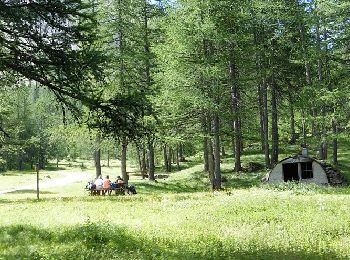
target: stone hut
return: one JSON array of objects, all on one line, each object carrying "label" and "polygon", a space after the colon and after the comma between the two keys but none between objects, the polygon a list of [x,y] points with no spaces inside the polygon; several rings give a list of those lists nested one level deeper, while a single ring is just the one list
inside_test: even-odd
[{"label": "stone hut", "polygon": [[279,182],[298,181],[304,183],[329,184],[340,184],[344,183],[344,177],[335,169],[330,165],[323,162],[320,162],[312,158],[305,155],[298,155],[286,158],[278,163],[268,174],[266,180],[271,183],[275,182]]}]

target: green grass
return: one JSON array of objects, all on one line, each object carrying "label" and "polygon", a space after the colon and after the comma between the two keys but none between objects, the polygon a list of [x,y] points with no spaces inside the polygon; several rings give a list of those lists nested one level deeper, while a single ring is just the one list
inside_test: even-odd
[{"label": "green grass", "polygon": [[[202,171],[202,167],[193,161],[182,165],[182,171],[170,173],[168,178],[151,182],[132,175],[130,182],[136,186],[138,194],[134,196],[105,196],[90,197],[84,189],[85,181],[78,182],[67,186],[41,190],[40,201],[36,201],[36,190],[24,190],[0,195],[0,259],[193,259],[350,259],[350,190],[348,186],[334,187],[288,183],[269,185],[260,182],[261,177],[265,175],[265,171],[250,173],[232,173],[232,159],[225,158],[222,165],[223,173],[227,180],[223,185],[225,190],[218,192],[210,192],[207,174]],[[252,152],[243,157],[243,164],[253,161],[263,162],[263,156]],[[66,170],[50,171],[44,174],[57,174],[51,178],[58,178],[68,172],[80,171],[80,168],[67,168]],[[348,170],[348,153],[344,149],[339,157],[341,169]],[[116,164],[112,168],[103,167],[103,175],[109,174],[113,178],[120,174]],[[15,174],[6,177],[15,179],[19,176],[24,178],[29,174],[21,175]],[[85,172],[94,175],[93,168],[87,168]]]},{"label": "green grass", "polygon": [[225,192],[215,193],[193,193],[145,196],[111,197],[72,197],[57,199],[47,199],[37,202],[33,200],[21,201],[1,201],[2,214],[0,237],[0,258],[10,259],[21,258],[40,259],[63,258],[67,259],[86,258],[97,259],[95,254],[113,256],[118,259],[248,259],[342,259],[350,257],[350,217],[348,213],[350,202],[348,195],[327,195],[321,194],[299,195],[288,192],[279,192],[253,188],[248,190],[237,190],[229,194]]}]

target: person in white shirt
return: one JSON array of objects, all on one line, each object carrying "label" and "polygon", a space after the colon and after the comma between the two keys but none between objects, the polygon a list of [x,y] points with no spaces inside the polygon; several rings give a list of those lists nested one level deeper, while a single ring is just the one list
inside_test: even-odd
[{"label": "person in white shirt", "polygon": [[102,190],[103,188],[103,180],[101,175],[95,180],[94,184],[96,185],[96,190]]}]

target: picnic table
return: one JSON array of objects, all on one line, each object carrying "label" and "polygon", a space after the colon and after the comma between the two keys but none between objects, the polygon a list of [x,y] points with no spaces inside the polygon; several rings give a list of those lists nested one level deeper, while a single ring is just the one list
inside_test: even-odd
[{"label": "picnic table", "polygon": [[114,192],[115,195],[125,195],[125,191],[126,189],[124,185],[119,187],[106,189],[105,188],[101,189],[92,188],[88,189],[89,192],[91,196],[101,195],[105,196],[107,193],[107,195],[111,195]]}]

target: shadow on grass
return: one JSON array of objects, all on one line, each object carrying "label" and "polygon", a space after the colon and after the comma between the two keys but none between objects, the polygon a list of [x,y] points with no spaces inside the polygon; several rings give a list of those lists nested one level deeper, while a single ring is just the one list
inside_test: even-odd
[{"label": "shadow on grass", "polygon": [[25,170],[21,171],[10,171],[2,172],[1,171],[0,176],[22,176],[28,174],[35,174],[35,171],[33,170]]},{"label": "shadow on grass", "polygon": [[[211,189],[208,176],[208,173],[201,171],[197,171],[190,174],[182,179],[173,179],[171,178],[163,180],[158,180],[157,182],[153,182],[146,180],[143,182],[137,183],[136,188],[140,193],[190,193],[197,192],[210,191]],[[261,183],[261,178],[266,174],[262,172],[254,173],[241,173],[237,174],[230,170],[222,170],[222,175],[227,181],[222,183],[223,187],[231,189],[248,189],[252,187],[257,186]]]},{"label": "shadow on grass", "polygon": [[190,193],[209,190],[209,185],[201,182],[195,183],[193,181],[189,182],[184,181],[186,180],[182,180],[180,181],[175,181],[165,182],[167,181],[161,182],[163,181],[155,182],[148,182],[138,183],[136,187],[137,191],[141,193]]},{"label": "shadow on grass", "polygon": [[51,165],[47,165],[49,166],[46,166],[44,170],[47,171],[59,171],[66,170],[66,168],[64,167],[58,167]]},{"label": "shadow on grass", "polygon": [[[36,194],[37,192],[36,190],[30,189],[26,189],[22,190],[19,190],[8,192],[8,194]],[[41,194],[57,194],[56,192],[42,191],[38,192]]]},{"label": "shadow on grass", "polygon": [[265,172],[255,172],[251,173],[243,172],[236,173],[231,170],[224,170],[226,171],[222,171],[222,175],[226,180],[227,178],[227,182],[224,182],[223,185],[225,188],[238,189],[248,189],[253,187],[258,186],[261,184],[261,179],[265,174]]},{"label": "shadow on grass", "polygon": [[170,172],[166,172],[166,168],[162,165],[160,166],[156,166],[155,169],[156,173],[161,174],[169,174],[180,171],[196,166],[201,163],[197,161],[187,160],[184,162],[180,162],[179,166],[178,168],[176,164],[172,164],[172,171]]},{"label": "shadow on grass", "polygon": [[149,234],[133,232],[123,227],[107,225],[97,225],[88,221],[83,225],[72,227],[66,227],[48,230],[27,225],[17,225],[5,226],[0,229],[0,259],[98,259],[102,258],[111,259],[339,259],[338,255],[330,250],[326,252],[310,251],[304,251],[300,248],[289,249],[279,248],[271,248],[268,240],[259,242],[259,244],[255,241],[242,241],[246,247],[241,248],[235,243],[231,243],[230,239],[223,239],[216,237],[208,237],[204,239],[200,236],[195,236],[190,239],[182,240],[176,239],[176,236],[170,237],[162,237],[155,234]]}]

